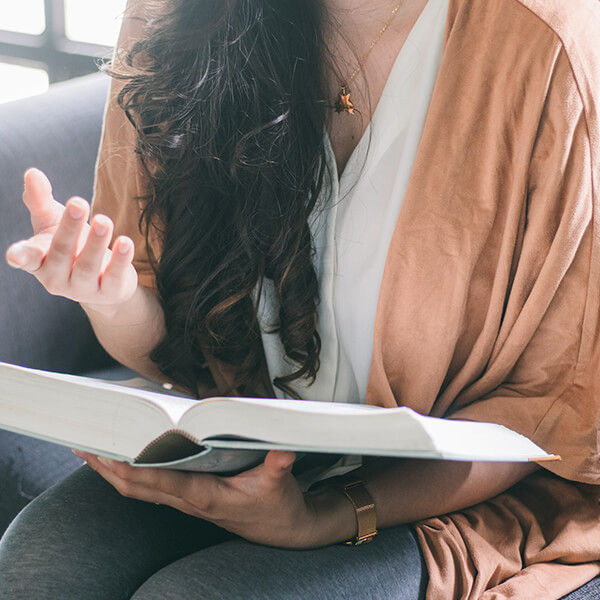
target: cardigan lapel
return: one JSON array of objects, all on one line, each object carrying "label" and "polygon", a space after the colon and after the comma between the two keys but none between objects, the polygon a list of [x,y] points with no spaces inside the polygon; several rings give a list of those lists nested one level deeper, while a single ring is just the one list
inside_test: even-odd
[{"label": "cardigan lapel", "polygon": [[[506,3],[491,0],[487,3],[464,0],[450,0],[443,59],[413,171],[388,254],[377,311],[367,402],[386,406],[407,405],[424,414],[445,415],[463,390],[486,374],[491,374],[483,393],[501,382],[538,323],[532,318],[514,336],[513,326],[519,317],[523,298],[512,312],[505,313],[523,240],[528,169],[549,79],[558,49],[550,30],[541,32],[528,49],[517,54],[513,45],[515,31],[488,39],[485,33],[513,25],[510,20],[498,18]],[[555,49],[552,54],[539,53],[539,43]],[[501,350],[508,343],[512,346],[509,358],[504,357]],[[524,87],[509,85],[511,81],[532,82]],[[492,61],[489,56],[504,56],[503,61]],[[516,10],[527,10],[516,3]]]}]

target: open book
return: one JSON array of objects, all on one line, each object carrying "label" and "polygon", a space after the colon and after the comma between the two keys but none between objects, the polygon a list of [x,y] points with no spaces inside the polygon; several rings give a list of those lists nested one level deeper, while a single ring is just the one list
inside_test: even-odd
[{"label": "open book", "polygon": [[123,386],[94,379],[38,371],[0,363],[0,428],[5,429],[138,465],[158,465],[185,470],[226,473],[236,472],[258,464],[269,449],[285,449],[305,453],[415,457],[457,460],[506,461],[534,461],[555,459],[525,437],[500,425],[425,417],[407,408],[384,408],[361,405],[291,400],[212,397],[201,401]]}]

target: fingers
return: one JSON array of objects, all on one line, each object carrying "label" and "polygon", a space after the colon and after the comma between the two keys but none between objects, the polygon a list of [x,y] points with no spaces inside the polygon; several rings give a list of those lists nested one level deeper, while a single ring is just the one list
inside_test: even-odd
[{"label": "fingers", "polygon": [[39,270],[48,252],[52,240],[52,236],[48,234],[41,234],[29,240],[17,242],[9,247],[6,253],[6,260],[11,267],[19,268],[28,272],[33,273]]},{"label": "fingers", "polygon": [[88,305],[101,305],[116,304],[125,300],[133,294],[137,286],[137,274],[132,264],[135,250],[133,240],[122,235],[115,241],[112,253],[109,249],[114,227],[111,219],[104,215],[96,215],[88,226],[89,205],[82,198],[72,198],[67,203],[60,222],[53,233],[40,233],[27,240],[12,245],[6,252],[7,262],[12,266],[32,273],[50,293],[66,297]]},{"label": "fingers", "polygon": [[18,242],[9,247],[6,252],[6,260],[10,266],[26,270],[32,259],[31,255],[26,242]]},{"label": "fingers", "polygon": [[90,206],[82,198],[72,198],[67,202],[63,217],[53,237],[45,260],[43,272],[39,273],[38,278],[50,293],[61,294],[69,282],[73,266],[78,253],[84,229],[88,230],[87,221]]},{"label": "fingers", "polygon": [[165,469],[145,468],[137,468],[125,463],[112,460],[84,452],[74,450],[75,454],[87,462],[89,466],[110,483],[123,496],[149,502],[172,506],[178,510],[199,516],[199,507],[188,501],[188,497],[197,498],[198,480],[202,481],[202,487],[205,494],[210,488],[210,484],[216,482],[217,478],[206,474],[190,473]]},{"label": "fingers", "polygon": [[270,477],[278,479],[291,472],[296,456],[294,452],[284,451],[270,451],[265,458],[264,465],[265,474]]},{"label": "fingers", "polygon": [[[120,236],[113,245],[112,253],[110,259],[101,277],[100,285],[102,294],[106,297],[119,297],[123,296],[125,292],[125,288],[130,287],[137,283],[137,276],[132,266],[135,250],[133,241],[129,238],[125,236]],[[131,282],[131,278],[135,278],[135,282]]]},{"label": "fingers", "polygon": [[79,197],[71,198],[64,207],[53,199],[51,183],[42,172],[36,169],[29,169],[24,176],[25,187],[23,199],[30,212],[34,233],[32,238],[12,245],[6,252],[6,260],[11,266],[31,272],[50,293],[66,297],[89,306],[115,305],[125,301],[132,296],[137,288],[137,274],[133,266],[134,245],[131,239],[123,236],[117,239],[111,252],[109,247],[113,232],[113,222],[106,216],[96,214],[91,224],[87,224],[90,208],[87,202]]},{"label": "fingers", "polygon": [[113,481],[119,481],[122,489],[128,488],[126,482],[132,487],[147,488],[172,496],[181,496],[181,490],[187,488],[189,482],[192,477],[202,478],[207,484],[209,480],[216,480],[215,476],[159,468],[145,467],[136,467],[128,463],[115,460],[78,450],[72,450],[75,454],[87,462],[90,467],[99,472],[105,477],[110,474]]},{"label": "fingers", "polygon": [[42,172],[37,169],[32,168],[25,173],[24,180],[24,187],[23,200],[27,207],[30,213],[34,234],[42,233],[48,229],[56,226],[60,221],[64,208],[61,204],[55,201],[52,194],[52,187],[47,177]]},{"label": "fingers", "polygon": [[[35,274],[44,263],[45,271],[39,278],[44,284],[48,281],[56,280],[56,283],[66,280],[70,277],[72,265],[79,250],[80,241],[88,227],[86,222],[89,211],[89,205],[83,200],[79,198],[74,198],[68,201],[59,224],[53,233],[40,233],[27,240],[18,242],[10,246],[6,254],[7,261],[13,266]],[[105,244],[108,248],[109,238]]]},{"label": "fingers", "polygon": [[109,218],[103,215],[96,215],[92,221],[88,233],[87,239],[81,251],[73,263],[71,275],[71,285],[76,288],[93,287],[98,288],[100,273],[102,272],[107,255],[107,250],[109,246],[113,230],[113,223]]},{"label": "fingers", "polygon": [[120,299],[127,295],[127,289],[133,289],[137,284],[137,275],[132,266],[134,255],[134,245],[132,240],[125,236],[120,236],[114,243],[112,252],[108,250],[113,231],[113,223],[109,218],[103,215],[96,215],[92,221],[84,247],[73,263],[70,279],[70,286],[74,297],[87,298],[89,303],[93,301],[92,295],[97,294],[96,302],[102,300],[108,301]]},{"label": "fingers", "polygon": [[16,243],[9,247],[6,253],[7,262],[12,266],[34,273],[45,263],[49,266],[42,275],[45,280],[40,279],[45,286],[48,281],[54,288],[69,278],[74,258],[78,250],[79,242],[85,228],[89,211],[89,205],[83,199],[74,198],[68,201],[66,207],[61,207],[61,212],[57,227],[50,228],[47,233],[38,233],[28,240]]}]

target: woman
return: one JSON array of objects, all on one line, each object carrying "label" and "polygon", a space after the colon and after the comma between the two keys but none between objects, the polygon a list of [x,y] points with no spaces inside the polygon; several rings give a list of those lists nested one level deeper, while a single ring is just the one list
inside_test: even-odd
[{"label": "woman", "polygon": [[[119,46],[130,51],[113,65],[115,80],[106,118],[91,226],[82,199],[70,199],[65,210],[52,200],[49,182],[37,170],[26,173],[24,198],[32,216],[35,237],[10,248],[6,258],[15,266],[31,272],[51,291],[81,302],[103,344],[116,358],[150,377],[166,378],[202,396],[213,392],[270,395],[409,406],[425,414],[499,422],[523,433],[564,460],[536,471],[531,465],[371,460],[339,482],[302,492],[292,473],[293,453],[271,452],[260,467],[232,478],[135,469],[86,454],[87,467],[29,505],[0,544],[0,589],[12,598],[270,598],[370,596],[380,598],[560,598],[600,573],[600,533],[597,375],[600,272],[597,209],[598,204],[600,63],[594,44],[600,25],[600,7],[595,0],[543,3],[533,0],[384,0],[364,6],[359,1],[285,2],[155,2],[131,3]],[[353,549],[335,544],[357,537],[357,516],[344,484],[355,480],[375,505],[379,534],[372,544]]]}]

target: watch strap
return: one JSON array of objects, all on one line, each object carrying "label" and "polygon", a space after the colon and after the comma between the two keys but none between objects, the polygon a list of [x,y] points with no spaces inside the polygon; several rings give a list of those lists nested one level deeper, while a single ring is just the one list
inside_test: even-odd
[{"label": "watch strap", "polygon": [[357,537],[344,543],[348,545],[359,545],[372,541],[377,533],[376,524],[376,516],[375,505],[372,497],[366,488],[365,483],[361,480],[354,480],[344,484],[342,490],[353,506],[355,511],[357,523]]}]

